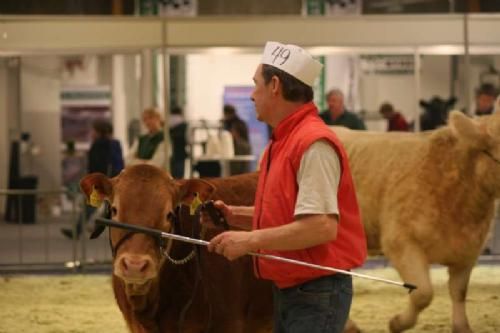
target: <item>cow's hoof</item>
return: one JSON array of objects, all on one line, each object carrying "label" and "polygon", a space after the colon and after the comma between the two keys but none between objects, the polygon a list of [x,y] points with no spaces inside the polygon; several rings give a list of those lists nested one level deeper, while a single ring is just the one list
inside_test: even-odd
[{"label": "cow's hoof", "polygon": [[389,328],[391,333],[399,333],[404,331],[404,329],[401,324],[400,322],[399,315],[392,318],[389,323]]},{"label": "cow's hoof", "polygon": [[349,319],[346,323],[344,328],[343,333],[362,333],[362,332],[357,326],[354,321],[353,321]]},{"label": "cow's hoof", "polygon": [[452,333],[473,333],[473,332],[469,326],[469,325],[464,326],[460,327],[458,327],[454,325],[452,329]]}]

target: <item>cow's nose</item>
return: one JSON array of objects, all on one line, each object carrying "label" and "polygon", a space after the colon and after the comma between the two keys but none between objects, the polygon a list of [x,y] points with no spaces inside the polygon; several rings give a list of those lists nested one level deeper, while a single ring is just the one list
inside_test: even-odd
[{"label": "cow's nose", "polygon": [[152,270],[152,264],[151,260],[143,258],[129,257],[125,256],[121,258],[119,265],[121,270],[124,277],[130,278],[141,279],[149,277]]}]

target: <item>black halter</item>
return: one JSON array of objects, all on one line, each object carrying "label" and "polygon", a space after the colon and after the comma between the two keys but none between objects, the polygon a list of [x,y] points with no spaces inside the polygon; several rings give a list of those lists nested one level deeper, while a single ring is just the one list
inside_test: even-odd
[{"label": "black halter", "polygon": [[[182,332],[186,314],[193,302],[199,286],[203,279],[199,252],[200,250],[199,246],[193,244],[193,251],[186,258],[178,260],[173,259],[165,252],[166,240],[160,236],[147,234],[154,238],[159,247],[161,254],[166,256],[170,261],[177,265],[187,263],[192,257],[196,257],[195,264],[196,271],[194,284],[190,300],[186,303],[179,314],[178,325],[178,332]],[[215,223],[220,224],[227,230],[229,227],[226,221],[222,217],[221,213],[214,207],[212,201],[207,201],[198,207],[195,213],[195,219],[199,221],[200,210],[205,209]],[[114,260],[121,245],[122,245],[134,235],[139,232],[129,231],[113,246],[111,239],[111,228],[108,228],[109,243],[113,258]],[[178,230],[179,234],[183,234],[181,221],[182,207],[178,205],[174,212],[170,212],[167,217],[171,222],[176,230]],[[112,219],[112,210],[109,202],[105,201],[99,209],[100,211],[98,215],[108,219]],[[199,238],[201,225],[198,223],[192,223],[191,234],[192,237]],[[91,235],[91,239],[96,238],[105,230],[105,225],[99,224]],[[209,332],[212,325],[212,304],[208,301],[208,317],[207,328]]]},{"label": "black halter", "polygon": [[[109,245],[112,253],[112,257],[115,258],[118,251],[121,246],[128,240],[133,236],[139,232],[132,231],[128,231],[114,246],[111,239],[111,228],[108,228],[108,233]],[[107,219],[112,219],[112,211],[110,203],[107,201],[105,201],[100,209],[101,211],[98,215]],[[166,218],[170,220],[174,226],[180,225],[179,213],[180,211],[180,206],[177,206],[174,212],[169,213]],[[160,250],[160,252],[163,256],[167,243],[165,239],[159,236],[150,235],[155,241]],[[92,239],[96,238],[104,231],[105,227],[104,225],[100,225],[95,228],[90,237]]]},{"label": "black halter", "polygon": [[[122,245],[133,236],[139,232],[128,231],[113,247],[113,245],[111,239],[111,231],[110,227],[108,231],[109,235],[109,243],[112,254],[112,257],[115,258],[119,248]],[[153,237],[156,243],[160,250],[160,253],[163,254],[166,246],[166,242],[164,238],[152,236],[150,237]]]}]

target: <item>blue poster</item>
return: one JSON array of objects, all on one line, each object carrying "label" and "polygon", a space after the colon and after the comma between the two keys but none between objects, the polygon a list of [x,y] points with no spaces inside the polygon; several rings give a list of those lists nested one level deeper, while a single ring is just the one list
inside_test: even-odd
[{"label": "blue poster", "polygon": [[259,159],[263,151],[269,140],[268,127],[265,123],[258,121],[256,117],[255,106],[251,99],[251,95],[253,90],[253,86],[226,86],[224,89],[224,97],[223,95],[224,104],[230,104],[235,107],[238,115],[247,125],[249,130],[250,142],[252,149],[252,153],[256,159],[251,166],[251,170],[255,170]]}]

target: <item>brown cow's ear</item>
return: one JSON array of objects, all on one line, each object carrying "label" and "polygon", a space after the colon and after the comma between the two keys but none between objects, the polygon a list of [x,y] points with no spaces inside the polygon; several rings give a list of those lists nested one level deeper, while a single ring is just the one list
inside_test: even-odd
[{"label": "brown cow's ear", "polygon": [[197,192],[201,201],[206,201],[212,194],[216,189],[213,185],[208,182],[198,179],[188,179],[186,180],[177,180],[175,183],[178,188],[179,195],[177,201],[187,205],[190,205],[194,198]]},{"label": "brown cow's ear", "polygon": [[93,173],[84,177],[80,182],[80,186],[81,190],[86,196],[88,202],[92,205],[96,206],[95,203],[90,202],[91,197],[98,195],[99,198],[104,199],[110,198],[112,194],[113,188],[111,180],[108,177],[101,173]]}]

